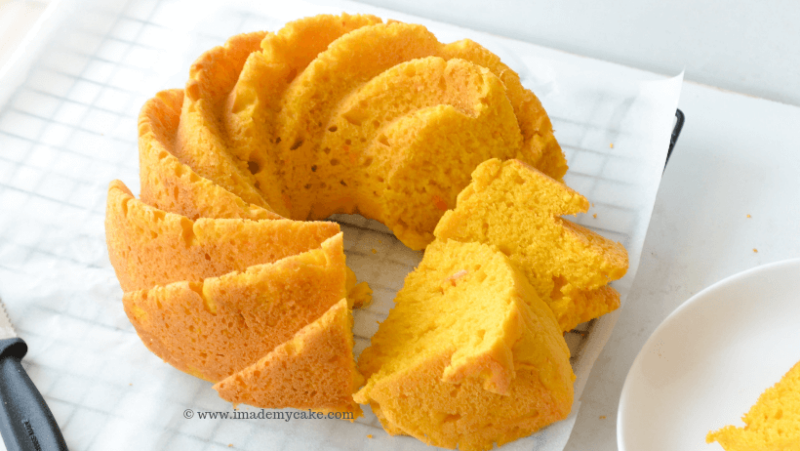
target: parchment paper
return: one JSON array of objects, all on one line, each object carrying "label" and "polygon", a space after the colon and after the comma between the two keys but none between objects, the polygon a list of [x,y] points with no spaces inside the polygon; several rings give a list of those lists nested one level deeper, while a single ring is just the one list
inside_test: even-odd
[{"label": "parchment paper", "polygon": [[[203,51],[240,32],[279,29],[285,22],[316,13],[367,12],[428,26],[443,43],[469,37],[492,50],[521,75],[523,84],[537,93],[551,117],[571,168],[565,181],[594,202],[590,213],[572,219],[626,245],[631,259],[627,276],[613,284],[625,299],[636,272],[664,162],[683,75],[671,79],[541,47],[347,2],[326,2],[323,6],[297,2],[200,2],[156,0],[61,2],[41,28],[47,41],[34,48],[0,82],[9,97],[0,112],[0,294],[19,333],[30,344],[25,366],[51,407],[72,450],[213,449],[263,449],[416,450],[431,449],[411,437],[388,437],[371,413],[353,424],[335,420],[205,420],[184,418],[184,411],[232,411],[231,405],[219,399],[210,384],[174,370],[144,348],[122,310],[120,289],[109,263],[104,240],[103,219],[108,181],[119,177],[136,193],[139,189],[135,118],[144,101],[162,89],[184,86],[191,62]],[[387,314],[406,274],[420,261],[421,253],[408,250],[380,224],[359,217],[336,216],[343,226],[348,262],[361,280],[367,280],[375,291],[375,302],[355,315],[356,352],[360,352]],[[611,333],[618,313],[612,313],[567,335],[576,376],[576,400],[571,417],[532,436],[507,445],[503,449],[562,450],[573,427],[583,389],[593,363]]]}]

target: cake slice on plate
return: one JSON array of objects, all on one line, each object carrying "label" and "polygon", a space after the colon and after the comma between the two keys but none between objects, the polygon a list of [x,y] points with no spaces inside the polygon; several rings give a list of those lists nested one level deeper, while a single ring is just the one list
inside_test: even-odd
[{"label": "cake slice on plate", "polygon": [[745,427],[738,427],[729,425],[715,432],[709,432],[706,439],[707,443],[717,442],[727,451],[800,451],[800,361],[773,387],[767,389],[759,398],[757,402],[743,418]]}]

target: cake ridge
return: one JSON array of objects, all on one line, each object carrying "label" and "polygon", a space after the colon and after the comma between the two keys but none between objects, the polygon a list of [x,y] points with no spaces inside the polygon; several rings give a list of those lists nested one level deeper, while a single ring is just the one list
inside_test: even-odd
[{"label": "cake ridge", "polygon": [[232,37],[222,46],[215,47],[201,55],[191,67],[189,80],[186,84],[181,116],[178,126],[174,145],[172,151],[173,155],[200,175],[213,181],[250,203],[271,208],[269,203],[254,186],[255,180],[248,170],[247,164],[237,159],[229,150],[229,139],[226,131],[219,120],[227,93],[233,88],[248,55],[259,48],[265,32],[256,32]]},{"label": "cake ridge", "polygon": [[469,39],[465,39],[444,45],[442,52],[446,58],[463,58],[487,68],[500,78],[504,83],[510,101],[515,111],[524,141],[523,148],[531,155],[522,161],[532,160],[538,169],[557,180],[561,181],[566,173],[568,167],[562,151],[555,138],[550,120],[541,103],[534,93],[526,89],[522,85],[518,74],[502,62],[498,56],[479,44]]},{"label": "cake ridge", "polygon": [[160,91],[155,97],[147,101],[141,111],[138,123],[139,133],[140,184],[142,201],[157,208],[186,216],[192,219],[203,217],[220,218],[267,219],[282,218],[271,211],[269,206],[263,203],[253,204],[246,202],[239,196],[229,191],[210,180],[199,175],[175,157],[172,151],[184,100],[184,92],[180,89]]}]

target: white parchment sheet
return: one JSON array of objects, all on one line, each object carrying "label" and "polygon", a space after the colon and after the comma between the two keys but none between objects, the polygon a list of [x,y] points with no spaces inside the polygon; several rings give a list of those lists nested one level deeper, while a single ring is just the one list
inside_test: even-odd
[{"label": "white parchment sheet", "polygon": [[[387,436],[371,412],[353,424],[335,420],[205,420],[184,418],[184,411],[231,411],[231,405],[219,399],[210,384],[177,371],[146,350],[125,316],[120,301],[122,294],[107,257],[103,225],[107,185],[117,177],[138,194],[137,116],[143,102],[159,90],[184,86],[191,62],[204,51],[241,32],[279,29],[285,22],[316,13],[364,12],[426,25],[445,43],[469,37],[494,51],[522,77],[523,84],[539,96],[550,115],[570,166],[566,182],[594,203],[590,212],[573,219],[627,246],[631,267],[626,277],[614,283],[624,301],[635,275],[664,163],[683,76],[670,79],[619,66],[349,2],[327,2],[322,6],[298,2],[236,2],[203,4],[184,0],[121,0],[77,2],[62,0],[18,62],[0,81],[0,97],[9,99],[0,109],[0,294],[18,331],[30,346],[25,366],[52,408],[72,450],[208,449],[289,450],[431,450],[415,438]],[[337,216],[343,227],[349,266],[375,290],[374,303],[355,314],[356,351],[360,353],[387,314],[406,274],[420,261],[421,253],[408,250],[380,224],[359,217]],[[571,417],[532,436],[507,445],[503,449],[562,450],[569,437],[591,367],[610,334],[618,314],[612,313],[567,335],[576,376],[576,402]]]}]

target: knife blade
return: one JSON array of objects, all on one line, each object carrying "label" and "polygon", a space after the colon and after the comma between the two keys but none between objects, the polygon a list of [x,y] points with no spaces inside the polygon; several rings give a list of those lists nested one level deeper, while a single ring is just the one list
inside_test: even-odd
[{"label": "knife blade", "polygon": [[8,316],[3,303],[0,298],[0,433],[8,451],[67,451],[66,443],[51,411],[21,364],[21,360],[27,352],[27,345],[24,340],[18,337]]}]

